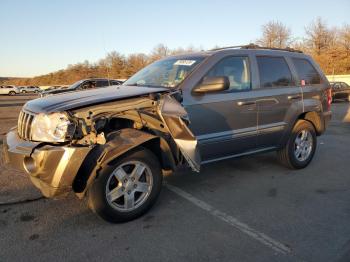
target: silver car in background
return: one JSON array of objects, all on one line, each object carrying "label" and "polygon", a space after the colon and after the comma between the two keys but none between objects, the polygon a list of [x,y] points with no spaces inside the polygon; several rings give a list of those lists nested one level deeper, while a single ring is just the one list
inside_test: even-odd
[{"label": "silver car in background", "polygon": [[35,86],[25,86],[23,87],[22,87],[19,89],[20,93],[40,93],[41,91],[41,89],[39,87]]}]

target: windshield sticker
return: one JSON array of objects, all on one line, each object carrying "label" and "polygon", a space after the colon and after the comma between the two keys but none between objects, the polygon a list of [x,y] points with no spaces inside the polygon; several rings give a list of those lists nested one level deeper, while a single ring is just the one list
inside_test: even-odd
[{"label": "windshield sticker", "polygon": [[196,60],[178,60],[173,64],[175,65],[188,66],[192,66],[195,62],[196,64]]}]

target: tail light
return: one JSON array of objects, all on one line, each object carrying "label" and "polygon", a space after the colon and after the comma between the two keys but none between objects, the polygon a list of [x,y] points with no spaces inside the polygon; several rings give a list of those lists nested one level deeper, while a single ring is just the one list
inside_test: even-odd
[{"label": "tail light", "polygon": [[327,96],[327,100],[328,110],[330,110],[332,101],[332,90],[333,89],[329,88],[326,90]]}]

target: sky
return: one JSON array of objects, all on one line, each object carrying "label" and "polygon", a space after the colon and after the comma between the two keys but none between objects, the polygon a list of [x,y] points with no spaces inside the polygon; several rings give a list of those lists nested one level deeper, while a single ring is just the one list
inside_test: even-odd
[{"label": "sky", "polygon": [[30,77],[44,74],[66,68],[68,64],[73,64],[87,60],[91,62],[96,62],[111,51],[117,51],[123,54],[138,53],[149,53],[153,47],[161,43],[171,48],[194,46],[199,48],[208,49],[218,46],[227,46],[243,44],[247,44],[257,39],[261,34],[261,26],[271,20],[277,20],[290,27],[295,37],[303,37],[305,27],[313,21],[318,16],[323,18],[329,26],[341,26],[346,23],[350,25],[350,0],[309,0],[279,1],[267,0],[261,1],[255,0],[211,0],[178,0],[174,1],[161,0],[129,1],[94,0],[0,0],[0,77]]}]

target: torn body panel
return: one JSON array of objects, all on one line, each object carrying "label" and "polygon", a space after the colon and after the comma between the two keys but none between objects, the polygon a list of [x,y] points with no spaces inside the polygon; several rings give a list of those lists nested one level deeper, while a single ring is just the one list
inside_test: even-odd
[{"label": "torn body panel", "polygon": [[[82,197],[103,166],[138,146],[144,146],[153,151],[160,161],[163,170],[175,170],[178,165],[183,164],[184,158],[193,170],[199,171],[200,161],[196,139],[186,125],[187,114],[181,105],[171,95],[164,95],[134,98],[68,111],[69,119],[75,127],[70,141],[55,144],[26,141],[19,137],[16,131],[10,132],[7,137],[7,142],[5,146],[6,156],[28,173],[34,185],[39,188],[46,197],[55,197],[68,192],[72,189],[77,193],[78,197]],[[30,144],[26,152],[19,151],[23,145]]]},{"label": "torn body panel", "polygon": [[[90,108],[77,111],[73,114],[77,117],[84,119],[85,125],[89,126],[90,132],[95,132],[93,125],[98,119],[105,118],[130,119],[133,123],[133,128],[142,130],[158,136],[159,132],[163,134],[169,134],[192,169],[198,172],[200,168],[200,155],[197,145],[197,141],[195,137],[187,126],[186,122],[189,122],[186,111],[178,101],[169,94],[165,94],[154,100],[148,97],[136,98],[123,101],[119,101],[117,106],[113,103],[106,105],[90,107]],[[82,139],[87,143],[86,137]],[[95,135],[97,138],[98,134]]]},{"label": "torn body panel", "polygon": [[194,171],[199,172],[201,159],[197,145],[197,140],[188,127],[184,121],[188,122],[188,118],[187,113],[180,103],[179,103],[173,98],[169,95],[164,95],[159,105],[158,112],[169,132],[190,166]]}]

